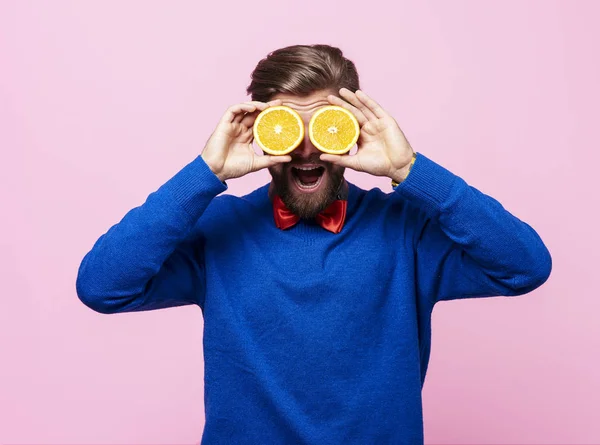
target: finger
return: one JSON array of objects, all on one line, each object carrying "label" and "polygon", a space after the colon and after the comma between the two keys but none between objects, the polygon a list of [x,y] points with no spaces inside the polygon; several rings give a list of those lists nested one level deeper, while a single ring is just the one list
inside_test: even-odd
[{"label": "finger", "polygon": [[361,127],[369,121],[365,116],[360,110],[344,100],[334,95],[329,95],[328,98],[329,102],[334,105],[340,106],[344,108],[353,113],[353,114],[357,119]]},{"label": "finger", "polygon": [[252,171],[255,171],[274,166],[278,164],[286,163],[291,161],[292,159],[290,155],[255,155],[253,164]]},{"label": "finger", "polygon": [[268,105],[263,103],[259,103],[254,110],[250,111],[244,111],[237,114],[235,116],[233,120],[234,123],[240,123],[247,117],[245,116],[254,115],[254,118],[255,117],[262,111],[267,108],[268,108]]},{"label": "finger", "polygon": [[246,112],[250,112],[255,111],[257,107],[255,104],[247,103],[237,104],[232,106],[228,108],[223,116],[221,121],[225,123],[232,123],[235,121],[239,114],[243,114]]},{"label": "finger", "polygon": [[365,93],[361,90],[357,90],[356,97],[378,118],[383,118],[387,116],[387,114],[379,104]]},{"label": "finger", "polygon": [[357,98],[356,94],[345,88],[340,89],[340,94],[343,98],[349,102],[361,111],[370,122],[378,119],[373,112],[363,103]]},{"label": "finger", "polygon": [[248,112],[242,112],[244,113],[240,113],[236,114],[233,120],[233,123],[241,123],[245,117],[250,113]]},{"label": "finger", "polygon": [[320,157],[321,160],[327,162],[343,167],[349,168],[357,171],[361,171],[360,165],[356,156],[347,154],[343,155],[321,154]]},{"label": "finger", "polygon": [[252,112],[258,109],[263,110],[267,108],[268,104],[258,101],[248,101],[250,102],[245,102],[234,105],[228,108],[223,116],[222,121],[228,123],[232,123],[240,113]]},{"label": "finger", "polygon": [[251,128],[256,120],[261,111],[257,110],[251,113],[246,113],[241,121],[241,124],[247,128]]},{"label": "finger", "polygon": [[251,103],[257,103],[257,109],[253,112],[246,112],[243,114],[237,115],[233,122],[241,123],[247,127],[251,127],[256,119],[256,118],[261,111],[263,111],[269,107],[274,106],[281,105],[282,102],[280,98],[266,103],[262,102],[255,101]]}]

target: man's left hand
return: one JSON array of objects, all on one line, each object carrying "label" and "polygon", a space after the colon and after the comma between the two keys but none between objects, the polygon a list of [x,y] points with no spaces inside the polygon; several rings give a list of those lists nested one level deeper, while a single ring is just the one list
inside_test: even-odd
[{"label": "man's left hand", "polygon": [[339,91],[341,98],[329,94],[328,99],[331,104],[340,106],[352,112],[357,119],[360,126],[360,134],[357,142],[358,150],[354,155],[345,154],[339,155],[321,154],[319,159],[339,165],[378,176],[386,176],[399,183],[406,178],[414,152],[404,134],[393,117],[383,110],[381,106],[362,91],[358,90],[354,93],[344,87]]}]

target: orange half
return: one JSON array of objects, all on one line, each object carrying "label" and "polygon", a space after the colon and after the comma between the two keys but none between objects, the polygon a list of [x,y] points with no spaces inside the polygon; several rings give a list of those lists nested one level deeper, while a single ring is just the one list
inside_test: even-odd
[{"label": "orange half", "polygon": [[357,142],[360,132],[360,127],[356,118],[351,112],[342,107],[331,105],[325,106],[316,111],[309,122],[309,136],[313,144],[320,150],[325,153],[338,155],[347,153]]},{"label": "orange half", "polygon": [[302,141],[304,137],[304,124],[300,115],[294,110],[286,106],[272,106],[262,111],[257,117],[254,123],[253,129],[254,139],[264,152],[273,155],[284,155],[293,151]]}]

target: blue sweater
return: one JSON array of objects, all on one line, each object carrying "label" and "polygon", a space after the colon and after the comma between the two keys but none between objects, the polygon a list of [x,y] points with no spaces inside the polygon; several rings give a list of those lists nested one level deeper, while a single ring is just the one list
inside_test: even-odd
[{"label": "blue sweater", "polygon": [[533,228],[510,213],[497,201],[467,184],[464,180],[420,153],[407,179],[389,194],[377,189],[367,191],[349,183],[347,222],[340,234],[331,233],[307,220],[285,231],[275,228],[267,184],[242,197],[219,194],[227,188],[198,156],[100,237],[81,262],[75,287],[83,304],[104,315],[196,304],[204,316],[205,398],[206,421],[201,443],[207,444],[423,444],[422,391],[430,353],[431,315],[435,302],[462,298],[522,295],[545,283],[552,268],[551,255]]}]

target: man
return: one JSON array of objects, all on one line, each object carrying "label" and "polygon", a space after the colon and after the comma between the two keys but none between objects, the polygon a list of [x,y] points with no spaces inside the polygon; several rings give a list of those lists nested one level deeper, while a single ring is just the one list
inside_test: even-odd
[{"label": "man", "polygon": [[[435,302],[460,298],[523,295],[545,283],[551,271],[551,256],[535,230],[506,211],[501,204],[411,147],[395,120],[360,88],[356,68],[336,47],[318,45],[287,47],[271,53],[255,67],[248,91],[254,100],[229,107],[200,154],[99,239],[82,261],[77,281],[78,297],[89,307],[101,313],[140,311],[192,304],[200,306],[204,319],[205,391],[206,421],[202,444],[423,444],[422,389],[429,360],[432,310]],[[308,137],[288,156],[257,155],[252,148],[252,124],[260,111],[281,103],[298,111],[306,124],[317,108],[334,103],[352,111],[362,127],[356,154],[339,156],[320,154]],[[264,168],[269,168],[273,181],[242,197],[218,195],[227,189],[226,181]],[[391,179],[397,187],[388,194],[376,189],[366,191],[344,180],[345,167]]]}]

